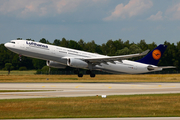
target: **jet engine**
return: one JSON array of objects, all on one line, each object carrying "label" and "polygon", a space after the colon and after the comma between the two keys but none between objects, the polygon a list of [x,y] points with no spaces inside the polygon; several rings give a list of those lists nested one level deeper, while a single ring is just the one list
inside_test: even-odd
[{"label": "jet engine", "polygon": [[51,61],[46,61],[47,66],[55,68],[65,69],[67,66],[65,65],[63,65],[57,62]]},{"label": "jet engine", "polygon": [[73,58],[68,58],[67,61],[67,65],[71,67],[82,68],[84,68],[88,67],[88,63],[86,63],[86,62],[79,59]]}]

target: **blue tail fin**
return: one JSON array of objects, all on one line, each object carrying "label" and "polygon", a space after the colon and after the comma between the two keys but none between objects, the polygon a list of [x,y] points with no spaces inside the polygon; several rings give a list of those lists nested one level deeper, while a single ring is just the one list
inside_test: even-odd
[{"label": "blue tail fin", "polygon": [[136,62],[138,62],[147,64],[156,65],[157,65],[159,61],[167,47],[166,45],[161,44],[152,51],[146,55],[146,56]]}]

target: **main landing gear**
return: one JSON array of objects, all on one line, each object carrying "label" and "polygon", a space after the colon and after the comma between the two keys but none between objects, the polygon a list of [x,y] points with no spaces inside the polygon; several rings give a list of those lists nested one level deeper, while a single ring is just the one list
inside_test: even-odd
[{"label": "main landing gear", "polygon": [[[77,70],[74,70],[74,74],[77,74],[79,78],[80,77],[83,77],[83,75],[84,74],[80,73],[79,69],[75,69]],[[95,77],[95,75],[91,70],[87,70],[86,73],[87,74],[91,75],[89,76],[91,77]]]},{"label": "main landing gear", "polygon": [[87,70],[86,73],[86,74],[90,74],[90,77],[95,77],[95,75],[91,70]]},{"label": "main landing gear", "polygon": [[74,70],[74,74],[77,74],[79,78],[80,77],[83,77],[83,74],[79,72],[79,69],[75,69],[77,70]]}]

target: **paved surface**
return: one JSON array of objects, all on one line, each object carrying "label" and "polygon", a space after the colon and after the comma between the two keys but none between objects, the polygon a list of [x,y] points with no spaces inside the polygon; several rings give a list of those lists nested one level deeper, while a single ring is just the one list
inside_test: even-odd
[{"label": "paved surface", "polygon": [[0,90],[56,90],[54,91],[34,92],[22,92],[0,93],[0,99],[4,99],[29,98],[39,98],[58,97],[71,97],[90,96],[95,96],[100,95],[98,96],[105,95],[123,95],[142,94],[155,94],[174,93],[180,93],[180,83],[1,83],[0,86]]},{"label": "paved surface", "polygon": [[[0,93],[0,99],[7,99],[32,98],[38,98],[59,97],[73,97],[84,96],[109,95],[121,95],[142,94],[153,94],[174,93],[180,93],[180,83],[1,83],[0,86],[0,90],[54,90],[56,91],[35,92],[18,92],[4,93]],[[61,119],[58,120],[180,120],[180,117],[148,117],[144,118],[139,117],[141,118],[79,118]],[[50,119],[44,119],[47,120],[52,120]]]}]

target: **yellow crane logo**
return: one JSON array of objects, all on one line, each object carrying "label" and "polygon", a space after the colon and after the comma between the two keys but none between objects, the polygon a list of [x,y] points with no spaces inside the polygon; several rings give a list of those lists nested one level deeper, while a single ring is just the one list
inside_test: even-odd
[{"label": "yellow crane logo", "polygon": [[152,56],[155,60],[159,60],[161,57],[161,51],[157,49],[152,52]]}]

